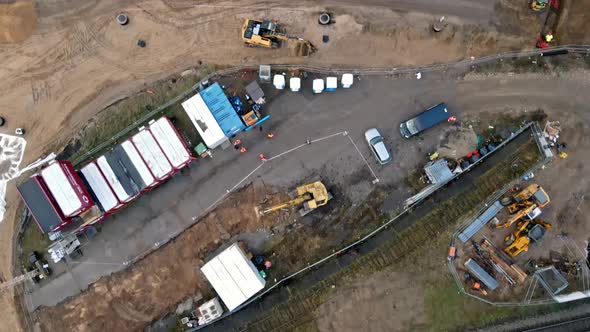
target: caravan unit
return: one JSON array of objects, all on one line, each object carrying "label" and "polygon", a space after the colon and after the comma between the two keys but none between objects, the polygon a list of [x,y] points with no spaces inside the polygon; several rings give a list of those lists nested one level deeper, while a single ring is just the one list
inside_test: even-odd
[{"label": "caravan unit", "polygon": [[176,129],[168,118],[163,117],[155,121],[150,122],[149,126],[149,130],[154,137],[171,164],[175,170],[179,170],[189,164],[193,159],[189,150]]},{"label": "caravan unit", "polygon": [[157,142],[149,130],[143,129],[132,137],[131,140],[141,156],[154,176],[158,181],[162,181],[172,175],[174,171],[170,163]]}]

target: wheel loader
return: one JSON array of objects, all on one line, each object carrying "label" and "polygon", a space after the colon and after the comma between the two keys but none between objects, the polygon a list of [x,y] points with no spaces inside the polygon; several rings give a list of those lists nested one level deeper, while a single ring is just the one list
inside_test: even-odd
[{"label": "wheel loader", "polygon": [[242,38],[246,46],[252,47],[269,48],[279,48],[282,42],[290,42],[295,44],[295,51],[298,56],[307,56],[315,51],[315,47],[308,41],[304,39],[287,35],[279,32],[278,26],[275,22],[258,20],[248,18],[244,22],[242,29]]},{"label": "wheel loader", "polygon": [[525,251],[527,251],[531,242],[536,242],[542,239],[547,231],[552,227],[551,224],[545,222],[539,219],[535,219],[530,221],[521,221],[518,223],[515,231],[504,239],[507,246],[503,249],[509,256],[514,257]]},{"label": "wheel loader", "polygon": [[321,181],[314,182],[297,187],[292,196],[294,196],[291,200],[268,207],[256,207],[255,209],[258,215],[263,216],[282,209],[300,205],[299,215],[304,216],[319,207],[326,205],[329,200],[332,199],[332,195],[328,191],[325,186]]}]

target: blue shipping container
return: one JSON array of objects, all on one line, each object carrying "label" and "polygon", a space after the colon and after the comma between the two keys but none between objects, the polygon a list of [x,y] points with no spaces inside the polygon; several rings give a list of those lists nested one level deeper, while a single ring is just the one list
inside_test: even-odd
[{"label": "blue shipping container", "polygon": [[201,92],[200,95],[224,133],[227,137],[231,137],[241,131],[246,127],[229,101],[219,83],[215,83]]}]

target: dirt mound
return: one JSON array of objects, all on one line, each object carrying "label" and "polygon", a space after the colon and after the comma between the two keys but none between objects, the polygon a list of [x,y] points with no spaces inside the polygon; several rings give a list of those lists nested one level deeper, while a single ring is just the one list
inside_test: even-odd
[{"label": "dirt mound", "polygon": [[220,206],[173,241],[137,263],[129,269],[108,277],[103,277],[82,294],[54,307],[41,309],[39,313],[42,331],[121,331],[140,330],[149,323],[170,311],[181,301],[199,292],[209,294],[209,285],[198,269],[204,262],[205,257],[216,249],[230,237],[241,233],[252,232],[262,228],[274,226],[276,218],[272,216],[258,219],[253,208],[262,201],[272,205],[285,197],[281,194],[269,196],[263,187],[250,186],[245,189],[232,195]]},{"label": "dirt mound", "polygon": [[26,40],[33,32],[35,30],[37,17],[32,0],[20,0],[10,4],[0,4],[0,43],[17,43]]}]

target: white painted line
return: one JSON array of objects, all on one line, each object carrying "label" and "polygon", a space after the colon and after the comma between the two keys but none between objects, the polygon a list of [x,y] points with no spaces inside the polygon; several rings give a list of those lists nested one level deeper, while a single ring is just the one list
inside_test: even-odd
[{"label": "white painted line", "polygon": [[254,169],[247,175],[243,178],[235,185],[228,191],[231,192],[235,189],[252,175],[259,169],[263,166],[264,162],[263,162]]},{"label": "white painted line", "polygon": [[300,145],[283,152],[268,159],[267,160],[267,161],[271,161],[272,160],[280,157],[284,155],[297,150],[303,147],[304,146],[309,145],[306,143],[304,143]]},{"label": "white painted line", "polygon": [[269,161],[278,158],[284,155],[295,151],[301,148],[312,143],[316,143],[336,136],[341,135],[343,136],[346,135],[346,132],[337,132],[339,133],[332,134],[327,136],[312,140],[309,140],[309,144],[307,142],[290,149],[272,157],[266,160]]},{"label": "white painted line", "polygon": [[375,184],[379,182],[379,178],[378,178],[373,170],[367,160],[361,152],[358,147],[355,143],[353,139],[348,135],[346,135],[354,146],[357,151],[369,169],[375,179],[374,178],[373,184]]}]

